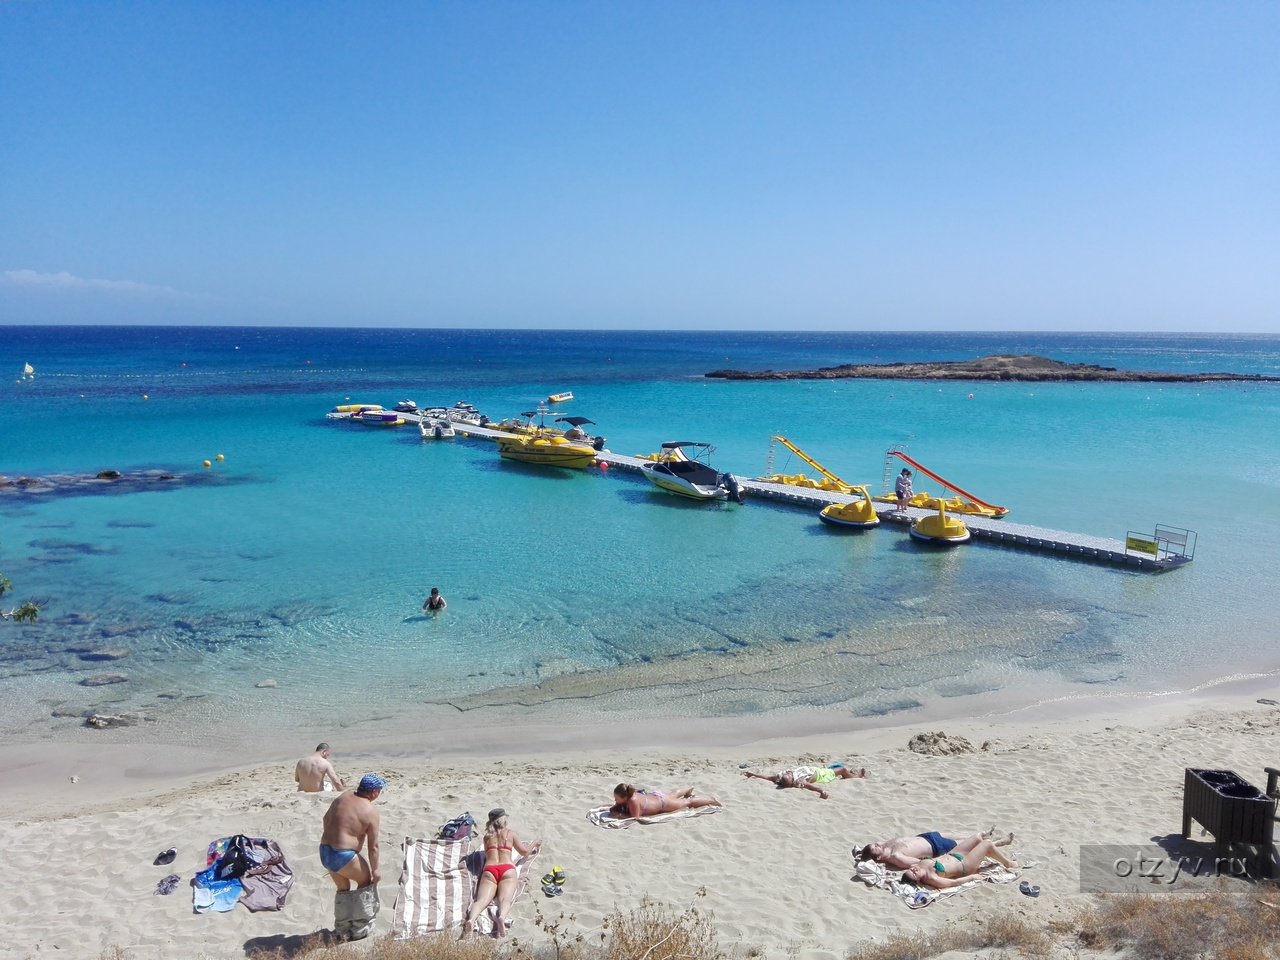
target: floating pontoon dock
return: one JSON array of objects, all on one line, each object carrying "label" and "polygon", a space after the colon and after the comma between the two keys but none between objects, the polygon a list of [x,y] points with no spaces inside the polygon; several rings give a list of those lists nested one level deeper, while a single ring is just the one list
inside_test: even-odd
[{"label": "floating pontoon dock", "polygon": [[[1192,559],[1195,543],[1195,532],[1158,525],[1154,534],[1129,533],[1124,541],[1055,530],[966,514],[962,519],[974,538],[1009,548],[1046,552],[1072,559],[1160,572],[1185,564]],[[738,478],[743,490],[751,495],[806,507],[822,508],[830,504],[845,504],[861,498],[824,490]],[[876,503],[877,514],[884,522],[906,526],[917,518],[931,514],[932,510],[909,508],[905,517],[896,514],[892,505]],[[595,459],[616,468],[639,472],[643,459],[603,451]],[[459,433],[492,439],[508,433],[455,421],[455,428]],[[421,418],[411,413],[401,413],[405,421],[416,422]]]}]

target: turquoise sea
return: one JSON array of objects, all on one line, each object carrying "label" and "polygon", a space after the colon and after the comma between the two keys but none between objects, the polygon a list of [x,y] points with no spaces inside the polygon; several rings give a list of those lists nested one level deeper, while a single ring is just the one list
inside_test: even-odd
[{"label": "turquoise sea", "polygon": [[[1280,667],[1273,592],[1280,553],[1280,384],[984,384],[880,381],[732,383],[702,377],[714,368],[779,369],[1024,352],[1132,369],[1280,374],[1280,337],[987,334],[684,333],[318,329],[0,327],[0,474],[10,479],[124,471],[125,482],[0,488],[0,567],[20,597],[48,599],[37,625],[0,624],[0,737],[7,742],[98,736],[260,747],[340,726],[403,722],[424,704],[453,703],[483,724],[482,704],[555,702],[560,715],[582,721],[659,713],[701,719],[817,708],[855,719],[974,693],[1004,691],[1012,702],[1075,691],[1157,692]],[[898,530],[839,536],[808,511],[757,501],[741,506],[687,504],[621,472],[543,470],[500,461],[492,444],[472,439],[423,443],[414,428],[378,429],[324,419],[342,401],[447,405],[464,399],[497,420],[564,389],[576,396],[561,412],[591,417],[614,453],[643,454],[672,439],[714,442],[716,466],[749,477],[764,472],[771,434],[782,433],[846,480],[880,486],[886,447],[904,443],[915,458],[1026,523],[1116,538],[1164,523],[1198,532],[1195,562],[1161,576],[975,544],[943,552],[919,548]],[[138,726],[99,734],[79,728],[85,709],[137,715]],[[419,612],[429,587],[439,586],[450,607],[434,619]],[[80,681],[105,671],[125,674],[129,682],[85,687]],[[780,450],[774,470],[791,473],[808,469]],[[34,381],[18,382],[24,362],[36,368]],[[128,479],[149,470],[178,479]]]}]

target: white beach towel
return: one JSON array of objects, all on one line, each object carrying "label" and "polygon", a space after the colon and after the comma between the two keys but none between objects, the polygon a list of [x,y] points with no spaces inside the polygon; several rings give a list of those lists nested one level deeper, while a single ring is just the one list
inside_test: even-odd
[{"label": "white beach towel", "polygon": [[[485,859],[483,851],[469,852],[470,840],[427,840],[406,837],[403,845],[404,861],[395,908],[393,939],[401,940],[460,926],[466,918]],[[536,852],[516,860],[517,887],[515,901],[523,894]],[[492,934],[496,922],[497,904],[493,904],[476,920],[475,929],[478,934]]]},{"label": "white beach towel", "polygon": [[633,818],[614,814],[610,805],[593,809],[587,811],[587,819],[597,826],[619,829],[624,829],[638,823],[651,824],[714,813],[724,809],[720,806],[710,805]]},{"label": "white beach towel", "polygon": [[972,879],[960,885],[943,889],[906,883],[899,880],[902,870],[869,860],[857,862],[852,880],[861,881],[869,886],[884,889],[900,899],[911,909],[919,909],[941,900],[971,889],[982,882],[1007,883],[1016,880],[1019,874],[991,860],[985,861]]}]

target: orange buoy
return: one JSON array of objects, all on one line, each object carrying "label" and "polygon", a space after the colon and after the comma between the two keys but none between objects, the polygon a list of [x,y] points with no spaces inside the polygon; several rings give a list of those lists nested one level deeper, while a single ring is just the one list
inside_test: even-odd
[{"label": "orange buoy", "polygon": [[212,466],[211,461],[207,459],[203,461],[203,466],[207,468]]}]

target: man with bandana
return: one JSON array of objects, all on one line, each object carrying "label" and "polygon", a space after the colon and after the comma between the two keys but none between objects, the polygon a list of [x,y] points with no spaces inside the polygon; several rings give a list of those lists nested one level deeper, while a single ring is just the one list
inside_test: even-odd
[{"label": "man with bandana", "polygon": [[[374,804],[387,782],[375,773],[364,775],[355,791],[342,793],[332,802],[324,817],[319,849],[321,862],[338,889],[335,899],[335,932],[341,937],[352,940],[368,936],[379,908],[376,885],[380,879],[379,860],[379,837],[380,815]],[[368,860],[360,852],[363,846]]]}]

